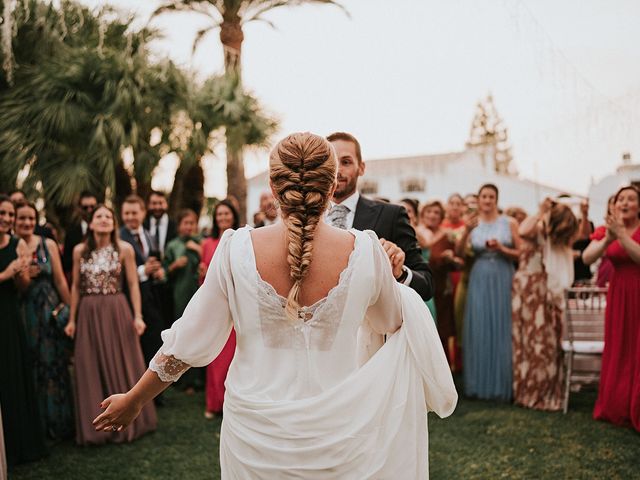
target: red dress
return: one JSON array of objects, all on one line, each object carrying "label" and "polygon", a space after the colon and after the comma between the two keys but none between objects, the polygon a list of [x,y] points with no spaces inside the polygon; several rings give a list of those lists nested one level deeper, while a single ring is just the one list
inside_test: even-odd
[{"label": "red dress", "polygon": [[[213,362],[207,366],[206,373],[206,411],[214,413],[222,412],[225,392],[224,384],[230,364],[234,356],[236,345],[236,337],[235,330],[232,329],[229,337],[223,349]],[[202,261],[208,268],[220,239],[208,238],[202,242]]]},{"label": "red dress", "polygon": [[[598,396],[593,415],[595,419],[606,420],[618,425],[631,426],[640,432],[640,266],[631,259],[617,239],[606,249],[606,255],[613,263],[613,270],[608,291],[605,322],[605,345],[603,353],[601,375]],[[640,227],[631,235],[635,242],[640,243]]]}]

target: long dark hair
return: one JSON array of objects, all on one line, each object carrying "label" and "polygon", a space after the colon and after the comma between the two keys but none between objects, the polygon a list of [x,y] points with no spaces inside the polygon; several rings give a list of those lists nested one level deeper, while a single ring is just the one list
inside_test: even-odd
[{"label": "long dark hair", "polygon": [[217,211],[220,206],[225,206],[231,210],[233,217],[233,223],[231,228],[235,230],[239,228],[240,221],[239,214],[232,202],[227,199],[223,199],[216,205],[212,214],[212,238],[216,239],[220,238],[221,232],[216,220]]},{"label": "long dark hair", "polygon": [[[636,195],[638,199],[639,205],[640,203],[640,189],[638,188],[634,185],[628,185],[620,188],[615,195],[613,201],[615,206],[620,195],[623,191],[630,190],[636,193]],[[640,217],[640,212],[639,210],[638,217],[639,219]]]},{"label": "long dark hair", "polygon": [[84,243],[84,248],[81,256],[86,260],[88,260],[92,253],[97,247],[94,235],[90,225],[97,212],[101,209],[107,209],[112,215],[114,228],[110,235],[110,241],[116,251],[119,252],[119,245],[118,224],[115,212],[112,208],[104,204],[98,204],[91,214],[89,221],[89,225]]}]

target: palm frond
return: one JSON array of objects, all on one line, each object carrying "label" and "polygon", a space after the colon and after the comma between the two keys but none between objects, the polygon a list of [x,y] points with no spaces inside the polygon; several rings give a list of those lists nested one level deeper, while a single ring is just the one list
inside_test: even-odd
[{"label": "palm frond", "polygon": [[263,21],[263,15],[268,12],[277,8],[298,6],[302,5],[315,3],[335,6],[342,10],[349,19],[350,15],[347,9],[340,3],[334,0],[260,0],[246,2],[249,4],[246,11],[243,16],[243,23],[246,23],[258,20]]},{"label": "palm frond", "polygon": [[197,32],[193,42],[191,55],[194,55],[196,51],[200,44],[206,36],[214,30],[220,26],[217,22],[215,25],[205,27]]}]

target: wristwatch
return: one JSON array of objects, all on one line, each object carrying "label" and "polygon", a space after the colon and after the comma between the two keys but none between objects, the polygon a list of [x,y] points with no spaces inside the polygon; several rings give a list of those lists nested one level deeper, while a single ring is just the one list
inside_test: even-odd
[{"label": "wristwatch", "polygon": [[403,270],[400,276],[396,280],[401,283],[403,283],[406,279],[408,277],[409,271],[408,267],[407,267],[403,265],[402,270]]}]

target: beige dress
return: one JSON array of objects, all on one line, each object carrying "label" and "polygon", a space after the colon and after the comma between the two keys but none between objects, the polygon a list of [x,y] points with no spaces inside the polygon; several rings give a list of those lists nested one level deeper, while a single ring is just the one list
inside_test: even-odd
[{"label": "beige dress", "polygon": [[138,336],[133,325],[134,319],[125,295],[121,291],[122,266],[117,251],[110,245],[92,252],[89,260],[81,259],[80,270],[80,302],[78,308],[74,355],[76,382],[76,442],[81,445],[131,441],[147,432],[155,430],[157,422],[155,408],[152,402],[146,405],[137,419],[125,431],[112,433],[96,432],[92,424],[93,419],[103,410],[98,405],[111,394],[126,392],[132,388],[144,373],[146,369]]}]

